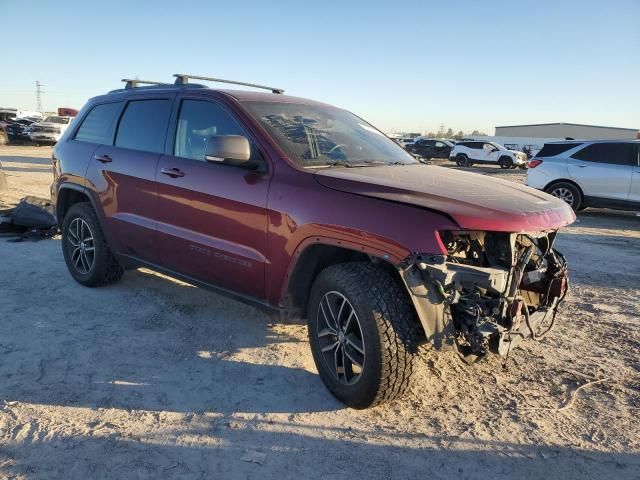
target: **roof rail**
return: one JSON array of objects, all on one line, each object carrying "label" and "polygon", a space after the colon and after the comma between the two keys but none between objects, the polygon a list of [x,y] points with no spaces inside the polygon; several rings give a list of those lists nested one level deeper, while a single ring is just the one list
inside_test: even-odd
[{"label": "roof rail", "polygon": [[202,80],[215,82],[232,84],[245,86],[269,90],[275,94],[283,94],[285,90],[277,88],[261,85],[242,82],[209,77],[192,75],[186,74],[174,74],[174,78],[176,76],[175,85],[187,85],[190,79]]},{"label": "roof rail", "polygon": [[140,85],[171,85],[165,82],[149,81],[137,79],[122,79],[121,82],[126,82],[125,89],[129,89],[136,88]]}]

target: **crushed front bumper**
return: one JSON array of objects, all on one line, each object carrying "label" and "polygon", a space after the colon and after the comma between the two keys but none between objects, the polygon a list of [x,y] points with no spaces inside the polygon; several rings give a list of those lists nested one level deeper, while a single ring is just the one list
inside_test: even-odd
[{"label": "crushed front bumper", "polygon": [[556,234],[506,234],[499,237],[495,234],[482,232],[463,232],[461,236],[470,235],[479,247],[496,250],[487,255],[484,266],[478,257],[476,266],[456,252],[449,255],[435,255],[415,254],[406,259],[400,273],[409,292],[427,339],[438,349],[454,348],[466,356],[478,358],[489,352],[505,356],[524,339],[543,337],[553,327],[558,306],[565,297],[568,287],[568,276],[565,258],[551,247]]}]

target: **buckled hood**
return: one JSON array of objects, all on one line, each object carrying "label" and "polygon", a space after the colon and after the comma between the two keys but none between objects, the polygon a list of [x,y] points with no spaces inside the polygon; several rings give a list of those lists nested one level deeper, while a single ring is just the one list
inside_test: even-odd
[{"label": "buckled hood", "polygon": [[379,166],[356,168],[330,168],[315,172],[316,181],[326,187],[345,192],[413,205],[444,213],[452,218],[461,229],[514,232],[525,232],[557,229],[573,222],[576,218],[569,205],[557,198],[532,188],[509,181],[437,166],[415,164],[411,165]]}]

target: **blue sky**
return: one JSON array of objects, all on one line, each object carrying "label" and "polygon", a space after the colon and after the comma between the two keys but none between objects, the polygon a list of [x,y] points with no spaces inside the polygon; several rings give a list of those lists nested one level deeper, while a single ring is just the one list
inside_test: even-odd
[{"label": "blue sky", "polygon": [[0,67],[0,106],[35,109],[35,80],[44,83],[44,107],[49,110],[62,106],[81,107],[87,98],[118,87],[124,76],[166,81],[176,72],[215,76],[282,87],[290,94],[317,99],[351,110],[387,131],[414,131],[437,130],[441,123],[456,130],[480,129],[492,134],[495,125],[557,121],[640,128],[640,0],[588,1],[383,1],[213,1],[209,0],[169,1],[28,1],[0,0],[0,17],[4,39]]}]

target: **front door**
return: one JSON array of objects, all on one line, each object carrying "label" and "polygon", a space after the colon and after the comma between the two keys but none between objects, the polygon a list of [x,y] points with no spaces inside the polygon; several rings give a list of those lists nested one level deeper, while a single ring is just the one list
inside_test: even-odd
[{"label": "front door", "polygon": [[[175,140],[172,154],[161,157],[156,173],[158,189],[158,228],[157,232],[159,261],[160,265],[177,273],[255,298],[263,299],[265,295],[264,280],[267,233],[267,198],[270,176],[248,168],[210,163],[205,160],[205,148],[208,137],[215,135],[243,135],[249,137],[236,118],[222,105],[213,101],[185,97],[181,102],[175,123]],[[253,142],[251,163],[264,162]]]}]

